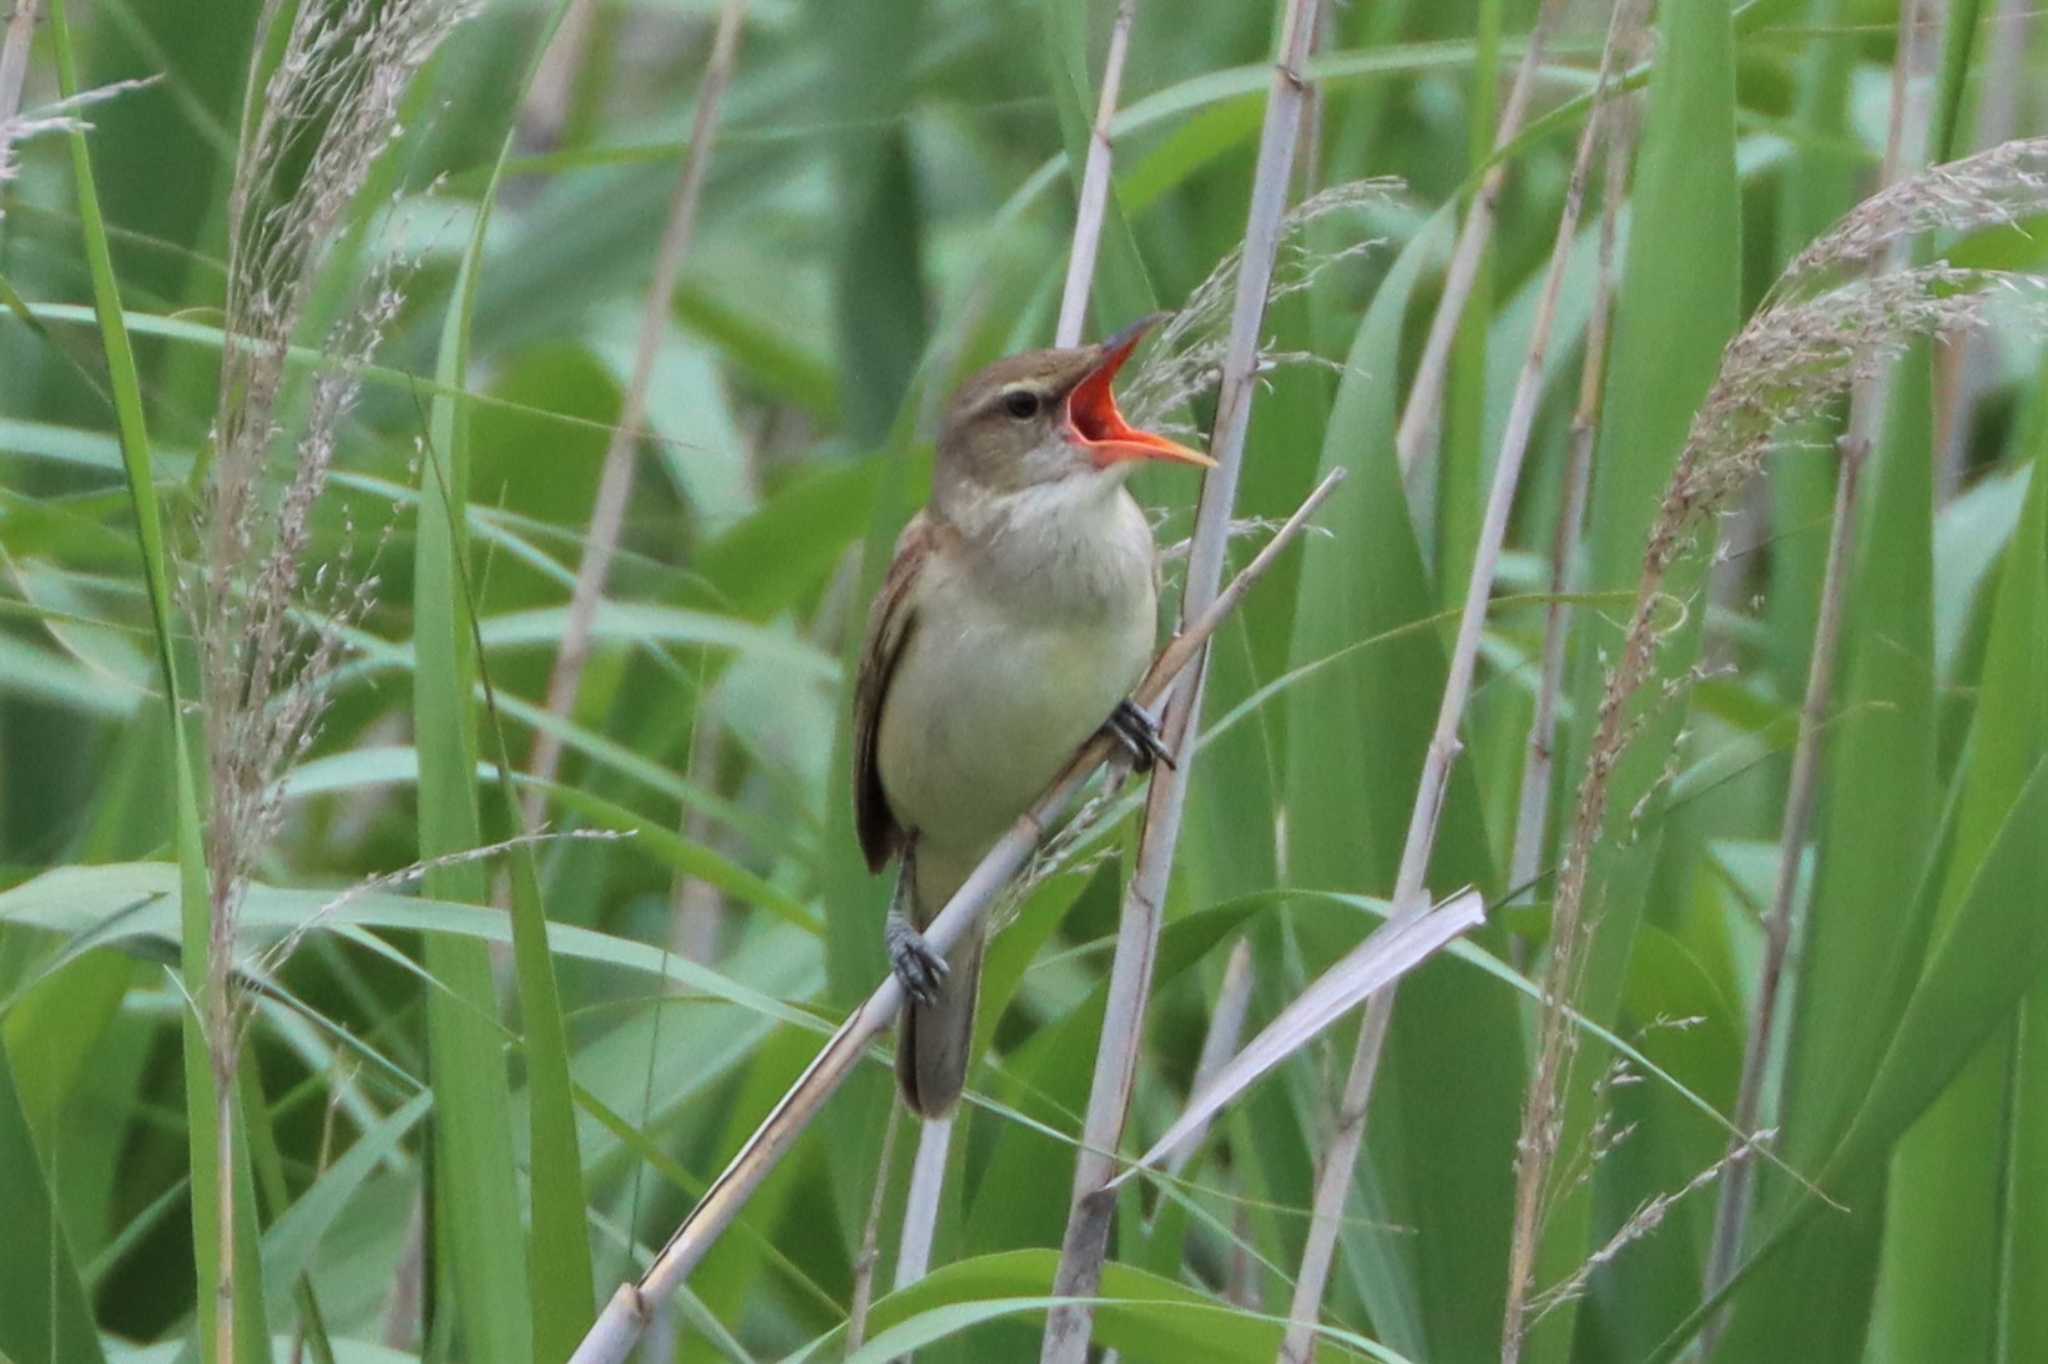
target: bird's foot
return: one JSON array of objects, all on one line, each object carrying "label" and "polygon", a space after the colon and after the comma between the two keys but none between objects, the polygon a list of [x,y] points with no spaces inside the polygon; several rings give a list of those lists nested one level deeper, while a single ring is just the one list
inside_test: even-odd
[{"label": "bird's foot", "polygon": [[939,990],[950,971],[947,964],[906,917],[892,913],[885,923],[885,947],[893,972],[909,997],[917,1003],[929,1007],[937,1002]]},{"label": "bird's foot", "polygon": [[1127,699],[1119,702],[1104,726],[1110,735],[1128,754],[1132,769],[1140,774],[1150,772],[1157,761],[1172,770],[1176,765],[1172,756],[1160,739],[1158,723],[1133,700]]}]

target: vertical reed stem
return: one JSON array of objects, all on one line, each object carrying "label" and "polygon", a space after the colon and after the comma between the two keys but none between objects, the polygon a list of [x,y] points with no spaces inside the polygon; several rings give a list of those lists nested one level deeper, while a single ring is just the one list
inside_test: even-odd
[{"label": "vertical reed stem", "polygon": [[[1092,1297],[1100,1283],[1115,1196],[1105,1192],[1130,1102],[1165,899],[1192,769],[1191,736],[1201,704],[1207,649],[1196,662],[1193,684],[1175,689],[1168,703],[1161,736],[1170,750],[1183,756],[1178,766],[1155,775],[1150,786],[1135,870],[1124,903],[1097,1060],[1076,1168],[1069,1217],[1053,1291],[1060,1297]],[[1301,127],[1305,93],[1304,62],[1316,29],[1317,0],[1289,0],[1270,87],[1222,376],[1211,453],[1219,463],[1204,481],[1181,610],[1184,625],[1205,614],[1218,594],[1255,383],[1258,344]],[[1092,1332],[1092,1313],[1077,1305],[1051,1309],[1041,1350],[1041,1364],[1083,1364]]]},{"label": "vertical reed stem", "polygon": [[[1396,450],[1404,478],[1411,472],[1436,429],[1450,353],[1483,256],[1491,238],[1498,201],[1507,170],[1504,162],[1487,171],[1466,215],[1445,278],[1443,289],[1396,434]],[[1497,150],[1511,141],[1520,129],[1547,33],[1563,8],[1563,0],[1544,0],[1501,117],[1494,145]]]},{"label": "vertical reed stem", "polygon": [[[1392,900],[1391,926],[1407,923],[1429,909],[1426,876],[1453,763],[1462,746],[1458,734],[1474,676],[1480,639],[1541,391],[1542,368],[1583,203],[1593,150],[1605,110],[1597,104],[1581,136],[1527,353],[1512,400],[1436,724],[1419,780]],[[1376,993],[1368,1004],[1351,1066],[1337,1106],[1335,1130],[1318,1172],[1316,1193],[1286,1334],[1278,1357],[1282,1364],[1307,1364],[1344,1207],[1351,1185],[1394,1002],[1393,990]],[[1631,6],[1623,3],[1614,12],[1602,61],[1599,89],[1606,91],[1620,29]],[[1502,123],[1520,118],[1512,99]]]}]

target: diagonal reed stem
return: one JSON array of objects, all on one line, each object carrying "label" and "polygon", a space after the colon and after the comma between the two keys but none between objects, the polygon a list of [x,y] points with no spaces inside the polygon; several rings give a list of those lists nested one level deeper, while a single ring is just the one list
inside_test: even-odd
[{"label": "diagonal reed stem", "polygon": [[1098,103],[1076,206],[1076,220],[1054,340],[1056,346],[1067,347],[1080,344],[1109,197],[1112,150],[1111,126],[1117,111],[1121,81],[1138,0],[1121,0],[1113,23],[1103,69]]},{"label": "diagonal reed stem", "polygon": [[[1391,928],[1411,922],[1430,908],[1426,879],[1453,762],[1462,748],[1458,734],[1471,690],[1481,635],[1541,391],[1542,369],[1583,204],[1593,149],[1608,107],[1597,103],[1580,139],[1528,349],[1510,407],[1436,723],[1419,780],[1392,900]],[[1390,988],[1370,999],[1336,1113],[1336,1126],[1318,1172],[1310,1225],[1296,1282],[1289,1327],[1278,1357],[1282,1364],[1307,1364],[1345,1205],[1350,1190],[1395,997]],[[1614,64],[1616,37],[1634,6],[1625,2],[1614,11],[1600,67],[1600,92],[1606,93]],[[1502,122],[1520,117],[1513,100]]]},{"label": "diagonal reed stem", "polygon": [[1569,428],[1569,447],[1559,516],[1552,543],[1550,589],[1554,599],[1547,608],[1539,687],[1527,744],[1507,886],[1527,892],[1539,878],[1554,770],[1559,698],[1562,692],[1571,610],[1566,598],[1572,581],[1571,561],[1579,541],[1588,498],[1592,457],[1597,435],[1615,283],[1619,217],[1633,146],[1634,121],[1618,112],[1609,123],[1603,162],[1602,214],[1595,283],[1577,401]]},{"label": "diagonal reed stem", "polygon": [[[633,369],[617,425],[613,428],[603,464],[587,545],[579,567],[563,636],[549,680],[547,709],[551,716],[566,719],[572,710],[589,654],[595,615],[614,558],[632,488],[637,447],[643,433],[647,394],[678,274],[692,240],[703,183],[708,172],[720,104],[735,64],[747,0],[728,0],[721,11],[696,110],[691,139],[657,255],[654,277],[643,305]],[[526,800],[526,822],[530,827],[540,822],[546,786],[554,780],[561,756],[561,742],[552,728],[537,731],[527,769],[536,780]]]},{"label": "diagonal reed stem", "polygon": [[[1436,430],[1451,349],[1493,230],[1499,197],[1507,172],[1505,160],[1486,172],[1469,208],[1445,276],[1443,290],[1396,433],[1396,449],[1403,478],[1410,474]],[[1564,7],[1563,0],[1544,0],[1501,117],[1495,140],[1495,151],[1505,148],[1519,133],[1549,30]]]},{"label": "diagonal reed stem", "polygon": [[[638,1281],[621,1284],[570,1360],[570,1364],[623,1364],[648,1324],[655,1304],[669,1297],[717,1242],[759,1186],[866,1054],[869,1044],[892,1024],[904,1001],[901,985],[891,972],[857,1010],[846,1019],[693,1208]],[[985,915],[1077,793],[1112,752],[1113,741],[1099,735],[1084,745],[1042,796],[985,857],[924,934],[934,950],[944,955]],[[1311,492],[1294,514],[1192,624],[1166,645],[1133,695],[1141,705],[1155,705],[1279,556],[1306,528],[1310,518],[1343,479],[1336,469]]]},{"label": "diagonal reed stem", "polygon": [[[1112,1176],[1133,1087],[1158,939],[1193,763],[1189,740],[1200,710],[1206,667],[1205,650],[1190,685],[1173,691],[1160,731],[1169,750],[1184,755],[1177,766],[1155,776],[1149,789],[1134,873],[1125,897],[1067,1224],[1052,1292],[1062,1298],[1092,1298],[1100,1283],[1115,1199],[1099,1195]],[[1209,611],[1221,578],[1257,374],[1257,351],[1301,129],[1306,87],[1304,67],[1316,30],[1317,0],[1289,0],[1273,68],[1223,366],[1211,452],[1218,462],[1203,484],[1183,598],[1183,626]],[[1083,1364],[1092,1332],[1092,1311],[1069,1303],[1049,1310],[1040,1364]]]}]

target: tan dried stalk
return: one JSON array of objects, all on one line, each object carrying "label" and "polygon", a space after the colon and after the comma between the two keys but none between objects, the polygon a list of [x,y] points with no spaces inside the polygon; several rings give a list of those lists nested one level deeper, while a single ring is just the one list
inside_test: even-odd
[{"label": "tan dried stalk", "polygon": [[[1607,109],[1602,98],[1580,138],[1528,348],[1509,411],[1435,727],[1418,784],[1392,899],[1389,928],[1407,924],[1429,910],[1426,881],[1452,765],[1463,746],[1458,736],[1473,681],[1485,619],[1541,391],[1543,365],[1584,200],[1592,156]],[[1290,1309],[1290,1323],[1278,1356],[1282,1364],[1307,1364],[1346,1201],[1353,1179],[1395,997],[1389,988],[1369,1001],[1350,1068],[1336,1106],[1335,1127],[1319,1166],[1310,1224]],[[1622,36],[1640,22],[1641,6],[1623,2],[1613,13],[1601,63],[1598,92],[1604,98]],[[1502,125],[1520,117],[1512,102]]]},{"label": "tan dried stalk", "polygon": [[[1436,432],[1451,348],[1490,240],[1507,167],[1504,161],[1486,172],[1465,217],[1446,275],[1443,288],[1396,433],[1396,450],[1403,478],[1409,475]],[[1496,152],[1511,142],[1521,127],[1547,36],[1564,8],[1564,0],[1544,0],[1501,116],[1494,144]]]},{"label": "tan dried stalk", "polygon": [[845,1336],[845,1353],[850,1355],[857,1351],[864,1340],[872,1301],[874,1280],[879,1261],[879,1231],[889,1186],[895,1142],[903,1111],[900,1106],[892,1103],[885,1128],[874,1188],[864,1226],[860,1252],[856,1258]]},{"label": "tan dried stalk", "polygon": [[[1526,750],[1507,885],[1524,894],[1531,893],[1540,871],[1548,819],[1560,700],[1569,634],[1571,566],[1580,535],[1589,492],[1592,457],[1596,442],[1615,285],[1619,211],[1624,198],[1637,121],[1629,107],[1612,108],[1603,168],[1602,212],[1595,284],[1577,400],[1569,430],[1569,446],[1559,515],[1552,542],[1549,586],[1553,599],[1547,607],[1539,686]],[[1639,47],[1644,34],[1639,26],[1625,41]]]},{"label": "tan dried stalk", "polygon": [[[621,1284],[572,1357],[571,1364],[623,1364],[646,1327],[655,1304],[669,1297],[714,1245],[752,1195],[867,1052],[869,1044],[892,1024],[905,999],[893,972],[841,1026],[709,1188],[637,1282]],[[1098,735],[1080,750],[1042,796],[985,857],[924,934],[933,949],[943,955],[988,912],[1086,782],[1111,754],[1113,741]],[[1214,600],[1202,616],[1166,646],[1133,694],[1140,705],[1155,705],[1286,547],[1305,530],[1315,511],[1341,481],[1341,469],[1326,477],[1258,554]]]},{"label": "tan dried stalk", "polygon": [[1084,329],[1101,234],[1109,197],[1112,154],[1111,128],[1117,110],[1121,80],[1138,0],[1120,0],[1110,35],[1100,87],[1100,92],[1077,202],[1076,221],[1054,340],[1056,347],[1078,346]]},{"label": "tan dried stalk", "polygon": [[[1055,346],[1072,347],[1081,342],[1111,186],[1112,131],[1137,0],[1121,0],[1112,26],[1076,209],[1076,219],[1054,339]],[[896,1271],[896,1288],[903,1288],[923,1277],[927,1269],[941,1203],[955,1113],[923,1122],[908,1187]]]},{"label": "tan dried stalk", "polygon": [[[635,462],[644,426],[647,393],[680,268],[693,237],[703,183],[708,172],[720,105],[735,65],[747,0],[725,0],[697,103],[690,144],[672,197],[650,287],[643,306],[633,368],[617,425],[613,428],[603,464],[590,527],[548,687],[547,712],[564,720],[572,711],[589,654],[596,613],[616,551],[632,489]],[[525,800],[526,823],[538,822],[548,785],[556,778],[562,745],[555,728],[537,729],[527,769],[536,781]]]},{"label": "tan dried stalk", "polygon": [[11,122],[21,107],[29,51],[37,19],[38,0],[17,0],[7,22],[4,40],[0,40],[0,126]]},{"label": "tan dried stalk", "polygon": [[1883,372],[1912,339],[1977,325],[1993,296],[2009,298],[2041,316],[2048,308],[2034,281],[1998,272],[1959,269],[1938,263],[1828,287],[1835,265],[1869,258],[1878,247],[1872,224],[1887,223],[1906,236],[1945,222],[1934,206],[1951,204],[1962,223],[2008,220],[2032,202],[2020,187],[2032,180],[2032,150],[2010,146],[1915,176],[1858,208],[1794,262],[1723,354],[1720,371],[1693,422],[1647,540],[1637,594],[1619,657],[1606,678],[1567,842],[1553,914],[1553,946],[1535,1068],[1518,1140],[1518,1176],[1504,1349],[1514,1359],[1526,1328],[1542,1220],[1551,1201],[1565,1099],[1572,1082],[1570,1003],[1578,995],[1598,915],[1589,911],[1589,870],[1595,849],[1610,832],[1608,787],[1622,754],[1640,728],[1638,696],[1650,678],[1667,619],[1663,584],[1704,520],[1723,507],[1760,467],[1780,428],[1815,417],[1845,392]]},{"label": "tan dried stalk", "polygon": [[[1077,1153],[1070,1211],[1052,1291],[1058,1297],[1082,1300],[1096,1295],[1106,1254],[1113,1199],[1098,1196],[1111,1179],[1133,1088],[1163,911],[1193,766],[1192,736],[1200,711],[1207,661],[1206,650],[1196,662],[1192,684],[1172,690],[1160,729],[1165,748],[1182,756],[1178,765],[1155,775],[1149,788],[1133,876],[1125,895],[1081,1146]],[[1317,0],[1289,0],[1273,70],[1232,307],[1211,452],[1218,464],[1204,479],[1182,601],[1183,630],[1210,609],[1220,583],[1259,363],[1258,342],[1279,247],[1302,121],[1305,60],[1316,29]],[[1065,1304],[1049,1310],[1041,1351],[1041,1364],[1083,1364],[1092,1332],[1092,1312],[1083,1305]]]}]

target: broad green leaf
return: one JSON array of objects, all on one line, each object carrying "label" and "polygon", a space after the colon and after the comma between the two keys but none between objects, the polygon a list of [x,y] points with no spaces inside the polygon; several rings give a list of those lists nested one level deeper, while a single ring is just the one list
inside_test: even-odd
[{"label": "broad green leaf", "polygon": [[14,1268],[0,1277],[0,1357],[64,1364],[97,1364],[103,1357],[94,1320],[70,1253],[14,1079],[14,1069],[4,1050],[0,1050],[0,1203],[9,1213],[0,1223],[0,1259]]},{"label": "broad green leaf", "polygon": [[[86,136],[81,129],[70,134],[75,191],[92,281],[95,314],[108,367],[169,718],[175,766],[169,798],[176,811],[176,837],[181,874],[183,982],[186,995],[195,1002],[208,1000],[209,875],[202,843],[196,764],[184,733],[184,694],[180,689],[172,611],[170,565],[153,481],[151,450],[136,359],[126,325]],[[232,1282],[235,1347],[246,1355],[264,1339],[264,1289],[254,1239],[253,1199],[237,1196],[230,1205],[235,1214],[231,1246],[221,1245],[221,1180],[231,1180],[245,1193],[244,1141],[228,1140],[235,1164],[221,1170],[218,1121],[221,1111],[199,1012],[186,1014],[182,1030],[193,1232],[198,1275],[198,1327],[209,1360],[219,1340],[216,1324],[223,1275]],[[50,15],[61,91],[68,99],[80,90],[65,4],[53,0]],[[234,1104],[224,1105],[233,1122]]]},{"label": "broad green leaf", "polygon": [[[1913,978],[1934,900],[1906,891],[1923,883],[1939,812],[1933,729],[1932,542],[1926,351],[1917,349],[1896,369],[1888,436],[1865,475],[1862,546],[1849,582],[1837,719],[1825,734],[1823,800],[1816,823],[1818,861],[1799,972],[1787,1002],[1785,1068],[1778,1122],[1787,1159],[1797,1168],[1815,1171],[1837,1141],[1870,1082],[1903,998],[1892,994]],[[1860,1359],[1869,1311],[1816,1314],[1809,1309],[1816,1293],[1839,1302],[1869,1303],[1877,1250],[1877,1201],[1883,1200],[1881,1171],[1835,1196],[1859,1201],[1855,1224],[1823,1220],[1789,1273],[1769,1277],[1744,1295],[1731,1328],[1730,1349],[1788,1346],[1822,1359]],[[1765,1175],[1757,1181],[1757,1214],[1802,1194]]]},{"label": "broad green leaf", "polygon": [[[1432,963],[1401,984],[1356,1196],[1367,1208],[1342,1233],[1341,1252],[1351,1274],[1368,1276],[1365,1306],[1388,1343],[1417,1357],[1465,1357],[1494,1348],[1504,1280],[1520,1038],[1514,1007],[1505,997],[1473,997],[1463,983]],[[1442,695],[1446,666],[1440,637],[1426,629],[1401,634],[1296,683],[1287,699],[1287,867],[1296,885],[1391,892],[1426,747]],[[1346,467],[1354,475],[1328,502],[1321,520],[1332,536],[1304,545],[1291,657],[1296,669],[1435,615],[1437,602],[1394,461],[1395,375],[1410,290],[1447,235],[1448,211],[1410,239],[1358,328],[1324,438],[1321,468]],[[1429,882],[1444,889],[1493,880],[1472,768],[1461,762],[1453,772]],[[1294,917],[1313,975],[1355,945],[1360,927],[1305,911]],[[1297,1141],[1321,1141],[1321,1118],[1304,1117]],[[1339,1077],[1350,1049],[1337,1047]]]},{"label": "broad green leaf", "polygon": [[[1187,1360],[1231,1364],[1271,1357],[1284,1334],[1285,1319],[1231,1309],[1172,1280],[1112,1262],[1104,1267],[1101,1298],[1094,1300],[1094,1335],[1103,1345],[1133,1358]],[[1021,1250],[982,1256],[940,1268],[912,1288],[877,1299],[870,1321],[870,1343],[851,1358],[866,1364],[879,1364],[915,1346],[945,1339],[1014,1313],[1040,1313],[1061,1300],[1046,1297],[1058,1259],[1052,1250]],[[1398,1364],[1402,1357],[1350,1332],[1323,1332],[1329,1358],[1366,1358]],[[789,1357],[784,1364],[833,1357],[842,1335],[835,1331]],[[984,1334],[969,1338],[979,1343],[998,1338],[1017,1344],[1019,1337]]]},{"label": "broad green leaf", "polygon": [[[515,1362],[534,1356],[545,1285],[531,1276],[510,1136],[502,1120],[510,1104],[509,1085],[495,1027],[498,1007],[490,957],[481,943],[435,935],[423,947],[425,968],[448,988],[426,994],[430,1074],[435,1097],[435,1153],[432,1170],[434,1260],[468,1355]],[[477,792],[477,720],[473,698],[478,664],[474,655],[464,513],[469,493],[468,411],[440,396],[432,402],[428,444],[422,466],[414,565],[413,720],[419,750],[418,849],[429,864],[476,848],[483,842]],[[461,389],[467,381],[471,315],[489,211],[479,214],[443,325],[436,379],[444,388]],[[483,869],[474,862],[435,866],[422,881],[428,895],[480,904],[488,898]],[[529,1311],[507,1310],[524,1298]]]}]

